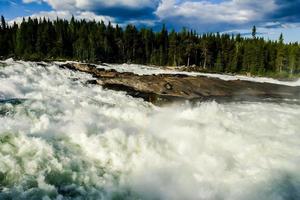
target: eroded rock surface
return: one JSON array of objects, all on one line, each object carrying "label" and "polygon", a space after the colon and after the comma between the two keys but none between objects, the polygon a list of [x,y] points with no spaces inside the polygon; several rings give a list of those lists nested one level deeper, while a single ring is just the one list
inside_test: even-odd
[{"label": "eroded rock surface", "polygon": [[105,88],[127,92],[130,96],[143,98],[143,99],[154,103],[169,102],[180,100],[206,100],[213,99],[219,101],[246,100],[285,99],[300,99],[300,87],[294,87],[268,83],[261,83],[237,80],[227,81],[216,78],[211,78],[203,76],[194,76],[170,74],[150,75],[139,75],[127,72],[123,73],[112,70],[107,70],[103,68],[98,68],[94,65],[89,64],[70,63],[59,66],[61,67],[92,74],[97,79],[89,82],[89,83],[102,85]]}]

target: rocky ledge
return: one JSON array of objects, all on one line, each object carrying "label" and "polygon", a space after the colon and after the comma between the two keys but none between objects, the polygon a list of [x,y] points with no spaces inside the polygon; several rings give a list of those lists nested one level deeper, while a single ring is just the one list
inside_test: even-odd
[{"label": "rocky ledge", "polygon": [[91,64],[70,63],[60,65],[60,67],[92,74],[96,79],[87,82],[91,84],[98,84],[108,89],[123,91],[132,96],[142,98],[147,101],[157,104],[185,100],[194,101],[205,100],[228,101],[241,101],[245,100],[249,101],[253,100],[266,101],[273,100],[271,101],[291,100],[300,99],[300,87],[293,87],[268,83],[261,83],[237,80],[227,81],[216,78],[211,78],[203,76],[194,76],[170,74],[150,75],[139,75],[132,73],[125,72],[125,73],[118,72],[115,70],[107,70]]}]

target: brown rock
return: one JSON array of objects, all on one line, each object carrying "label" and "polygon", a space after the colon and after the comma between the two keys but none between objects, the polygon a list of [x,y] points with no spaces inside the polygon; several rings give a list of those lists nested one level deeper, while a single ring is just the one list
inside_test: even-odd
[{"label": "brown rock", "polygon": [[101,85],[105,88],[127,92],[131,96],[143,98],[143,99],[154,103],[169,102],[180,100],[189,100],[193,101],[214,99],[215,100],[224,100],[228,101],[237,100],[264,100],[272,98],[273,99],[300,99],[300,87],[293,87],[268,83],[261,83],[237,80],[231,81],[226,81],[216,78],[211,78],[203,76],[198,76],[194,77],[186,75],[161,74],[159,75],[137,75],[129,72],[123,73],[118,72],[115,70],[108,70],[96,68],[96,66],[88,64],[77,64],[65,64],[60,66],[62,67],[83,72],[89,73],[98,79],[95,83]]}]

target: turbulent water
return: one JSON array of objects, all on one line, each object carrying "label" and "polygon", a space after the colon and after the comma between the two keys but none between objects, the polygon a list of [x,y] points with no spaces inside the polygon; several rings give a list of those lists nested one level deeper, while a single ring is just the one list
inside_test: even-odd
[{"label": "turbulent water", "polygon": [[0,199],[41,199],[45,200],[54,199],[93,199],[194,200],[300,200],[300,106],[291,104],[253,103],[233,103],[219,104],[214,102],[200,103],[196,105],[183,104],[164,107],[157,107],[143,101],[128,96],[124,93],[105,90],[98,86],[86,85],[85,81],[92,78],[85,74],[59,69],[55,64],[43,66],[32,63],[8,61],[0,66]]}]

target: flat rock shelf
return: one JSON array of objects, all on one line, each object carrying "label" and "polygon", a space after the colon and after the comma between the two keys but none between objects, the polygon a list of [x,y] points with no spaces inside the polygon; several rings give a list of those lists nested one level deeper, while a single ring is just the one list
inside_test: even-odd
[{"label": "flat rock shelf", "polygon": [[192,102],[212,100],[219,101],[285,101],[289,102],[290,101],[299,103],[300,97],[300,86],[295,87],[269,83],[262,83],[239,80],[233,80],[227,81],[216,78],[201,76],[191,76],[179,74],[140,75],[129,72],[119,72],[112,69],[108,70],[92,64],[76,63],[65,63],[59,65],[60,67],[92,74],[95,79],[87,82],[90,84],[98,84],[105,88],[120,91],[125,91],[129,95],[140,98],[155,104],[161,104],[187,100]]}]

